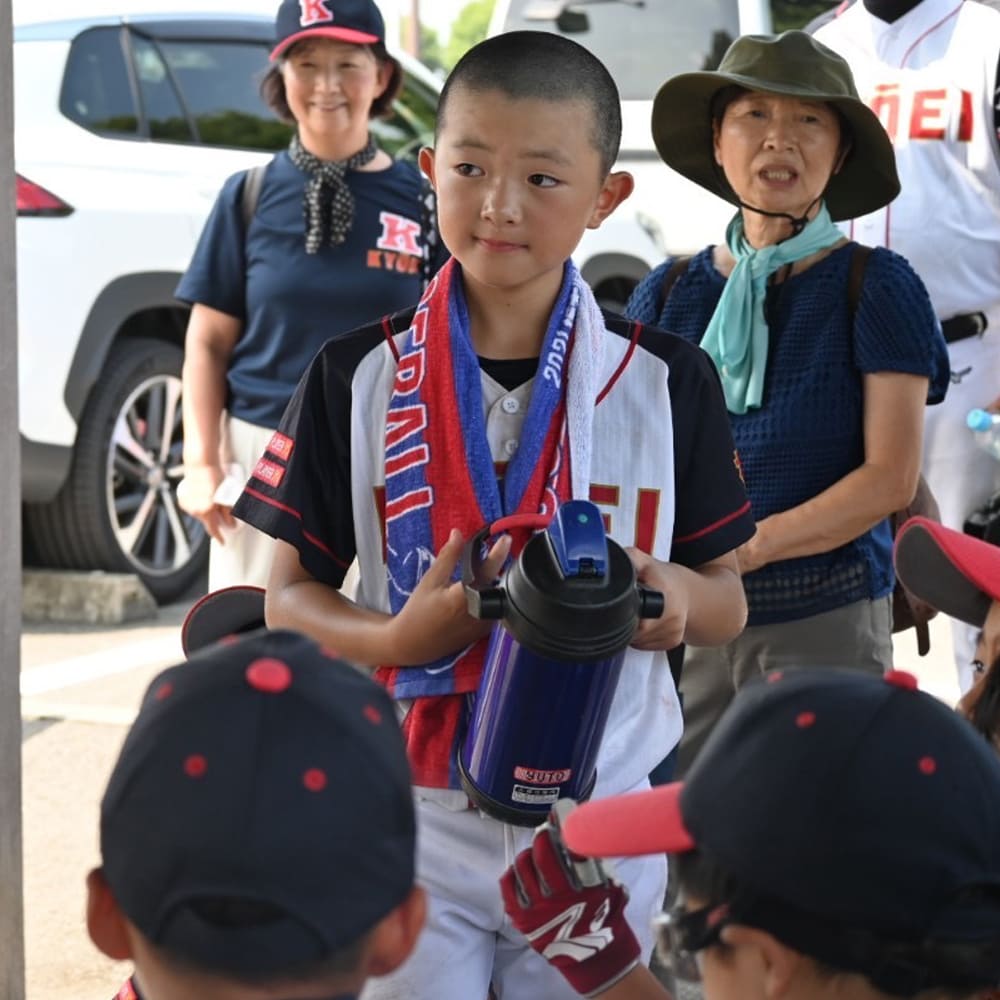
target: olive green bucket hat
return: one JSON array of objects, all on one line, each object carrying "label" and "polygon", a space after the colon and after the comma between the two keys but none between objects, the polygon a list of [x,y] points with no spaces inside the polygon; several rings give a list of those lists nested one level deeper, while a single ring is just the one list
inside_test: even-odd
[{"label": "olive green bucket hat", "polygon": [[750,90],[825,102],[835,107],[850,126],[852,144],[841,170],[832,176],[823,197],[833,220],[851,219],[885,207],[900,191],[892,143],[876,115],[860,100],[846,60],[802,31],[787,31],[777,36],[745,35],[735,40],[726,52],[717,70],[680,74],[663,83],[653,103],[652,134],[658,152],[666,164],[694,182],[736,205],[739,200],[716,162],[713,149],[712,104],[717,93],[732,84]]}]

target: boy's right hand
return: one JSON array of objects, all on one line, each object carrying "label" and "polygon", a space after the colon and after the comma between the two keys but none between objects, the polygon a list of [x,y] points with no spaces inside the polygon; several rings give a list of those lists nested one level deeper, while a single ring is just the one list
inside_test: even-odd
[{"label": "boy's right hand", "polygon": [[[403,666],[412,666],[431,662],[469,646],[489,632],[494,622],[479,620],[469,615],[463,585],[452,578],[463,552],[465,541],[458,529],[454,529],[400,611],[390,622],[393,663]],[[483,574],[488,577],[497,577],[510,551],[511,539],[503,534],[492,547],[483,562]]]}]

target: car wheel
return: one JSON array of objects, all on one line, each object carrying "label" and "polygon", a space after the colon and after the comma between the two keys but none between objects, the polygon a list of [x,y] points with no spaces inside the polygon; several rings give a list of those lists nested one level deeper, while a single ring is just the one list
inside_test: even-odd
[{"label": "car wheel", "polygon": [[181,510],[175,497],[182,470],[181,348],[152,338],[122,342],[114,350],[81,416],[70,475],[57,497],[50,504],[26,506],[25,517],[38,556],[45,565],[78,569],[99,569],[137,574],[160,603],[172,600],[191,587],[206,565],[209,539],[200,523]]}]

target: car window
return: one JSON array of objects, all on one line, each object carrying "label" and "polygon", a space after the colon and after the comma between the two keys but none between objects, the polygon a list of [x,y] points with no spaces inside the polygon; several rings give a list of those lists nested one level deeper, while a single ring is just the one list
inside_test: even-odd
[{"label": "car window", "polygon": [[559,22],[563,33],[587,47],[605,63],[617,83],[623,100],[649,100],[666,78],[678,73],[716,68],[723,53],[739,32],[738,0],[647,0],[642,4],[608,2],[573,6],[541,0],[512,0],[503,30],[527,29],[561,31],[553,15],[565,11]]},{"label": "car window", "polygon": [[157,45],[146,37],[133,32],[132,45],[133,58],[143,114],[150,138],[162,141],[185,143],[195,141],[190,121],[181,102],[169,68]]},{"label": "car window", "polygon": [[231,41],[185,41],[162,41],[159,45],[173,78],[179,88],[202,143],[211,146],[272,150],[284,148],[289,142],[292,128],[277,119],[259,95],[260,82],[268,67],[268,48],[261,43]]},{"label": "car window", "polygon": [[67,61],[60,97],[60,110],[69,119],[96,132],[138,135],[139,120],[128,72],[121,29],[114,27],[102,27],[84,31],[74,39]]}]

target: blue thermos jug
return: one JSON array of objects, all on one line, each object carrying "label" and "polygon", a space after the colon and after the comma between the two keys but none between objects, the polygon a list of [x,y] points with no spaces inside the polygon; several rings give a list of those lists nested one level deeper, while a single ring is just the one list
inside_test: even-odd
[{"label": "blue thermos jug", "polygon": [[664,608],[663,594],[638,586],[633,565],[624,549],[606,537],[600,511],[589,501],[573,500],[560,506],[546,529],[532,536],[499,584],[479,579],[481,554],[491,528],[484,528],[466,548],[462,578],[471,615],[496,621],[457,760],[460,781],[471,801],[487,815],[518,826],[537,826],[560,798],[587,799],[595,785],[597,756],[626,651],[640,619],[660,617]]}]

